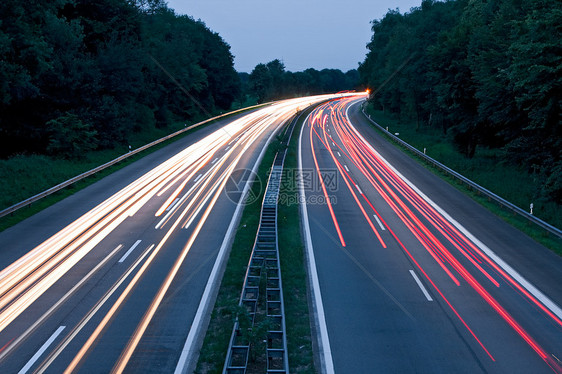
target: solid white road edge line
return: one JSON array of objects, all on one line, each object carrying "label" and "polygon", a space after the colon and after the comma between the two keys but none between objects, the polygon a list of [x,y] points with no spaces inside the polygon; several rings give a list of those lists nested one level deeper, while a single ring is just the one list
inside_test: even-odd
[{"label": "solid white road edge line", "polygon": [[[397,170],[365,140],[363,136],[353,127],[354,131],[369,147],[378,157],[401,178],[421,197],[476,245],[491,259],[546,307],[559,318],[562,318],[562,310],[558,305],[545,295],[538,289],[498,256],[487,246],[478,239],[440,207],[435,203]],[[347,108],[346,113],[347,120],[351,123],[348,113],[350,107],[357,104],[352,104]]]},{"label": "solid white road edge line", "polygon": [[[211,300],[214,299],[215,292],[220,283],[218,278],[221,270],[235,230],[240,218],[242,212],[243,202],[247,195],[253,181],[253,179],[247,181],[242,194],[228,228],[211,272],[193,321],[174,372],[174,374],[185,374],[192,365],[196,364],[195,360],[197,356],[197,350],[195,346],[196,340],[201,334],[205,320],[204,317],[209,315],[212,310]],[[275,129],[267,140],[260,153],[252,169],[252,175],[255,176],[259,166],[267,148],[278,129]]]},{"label": "solid white road edge line", "polygon": [[118,262],[121,263],[125,261],[125,260],[136,247],[140,244],[142,240],[137,240],[131,247],[121,258]]},{"label": "solid white road edge line", "polygon": [[[321,366],[321,372],[327,374],[334,374],[334,369],[329,339],[321,294],[315,260],[311,236],[306,203],[300,203],[301,211],[301,217],[305,239],[305,245],[307,262],[309,273],[309,278],[312,290],[312,296],[313,312],[317,326],[318,331],[320,335],[318,338]],[[302,126],[299,138],[298,151],[298,170],[302,170],[302,138],[305,126]],[[304,202],[305,195],[303,183],[299,183],[299,201]],[[309,119],[308,115],[304,123]]]},{"label": "solid white road edge line", "polygon": [[433,300],[428,292],[414,271],[415,270],[409,270],[410,273],[421,290],[428,301],[433,301]]},{"label": "solid white road edge line", "polygon": [[26,364],[18,373],[18,374],[22,374],[27,373],[27,372],[35,363],[39,358],[48,348],[60,334],[65,328],[67,326],[59,326],[58,328],[50,337],[32,357]]}]

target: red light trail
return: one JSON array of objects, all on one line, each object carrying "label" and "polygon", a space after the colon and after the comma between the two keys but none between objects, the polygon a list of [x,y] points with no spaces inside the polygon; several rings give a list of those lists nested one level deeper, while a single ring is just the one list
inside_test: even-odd
[{"label": "red light trail", "polygon": [[[495,361],[494,357],[424,269],[412,251],[405,246],[374,206],[367,195],[360,190],[358,184],[335,154],[332,145],[338,150],[338,155],[348,159],[381,197],[453,282],[457,286],[461,286],[461,279],[470,286],[555,372],[562,372],[562,368],[487,290],[455,256],[446,245],[448,243],[496,288],[500,288],[500,282],[494,277],[498,277],[518,291],[520,295],[536,306],[556,324],[562,327],[562,320],[528,291],[482,250],[442,215],[391,167],[358,132],[349,121],[346,111],[356,98],[333,100],[317,108],[310,116],[307,124],[310,128],[310,144],[316,170],[320,174],[317,154],[318,150],[314,144],[316,140],[325,147],[358,207],[383,248],[387,246],[373,224],[365,209],[371,209],[398,244],[490,358]],[[338,235],[343,246],[345,234],[338,225],[334,208],[330,203],[328,207]],[[327,199],[326,189],[320,176],[323,193]],[[359,190],[363,203],[358,197],[354,187]],[[329,131],[330,123],[333,131]]]}]

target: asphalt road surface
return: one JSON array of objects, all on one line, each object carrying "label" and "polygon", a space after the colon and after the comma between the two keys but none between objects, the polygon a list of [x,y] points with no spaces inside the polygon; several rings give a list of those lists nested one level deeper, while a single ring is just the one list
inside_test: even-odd
[{"label": "asphalt road surface", "polygon": [[319,344],[320,357],[325,373],[562,373],[562,341],[562,259],[499,219],[418,164],[379,136],[359,110],[362,99],[350,98],[332,101],[315,109],[304,124],[300,140],[301,198],[306,204],[302,211]]},{"label": "asphalt road surface", "polygon": [[0,340],[0,373],[40,373],[85,372],[89,373],[130,372],[185,372],[193,359],[211,305],[212,295],[220,281],[220,270],[241,209],[240,199],[247,187],[250,174],[276,130],[300,109],[335,96],[320,96],[280,102],[249,114],[221,121],[200,130],[126,167],[0,234]]}]

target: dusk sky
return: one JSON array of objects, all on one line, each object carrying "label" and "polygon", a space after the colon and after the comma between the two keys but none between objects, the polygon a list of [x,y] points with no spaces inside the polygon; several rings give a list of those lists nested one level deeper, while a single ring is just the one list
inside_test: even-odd
[{"label": "dusk sky", "polygon": [[310,67],[320,70],[326,68],[335,68],[344,71],[357,68],[359,62],[363,61],[367,52],[366,45],[372,36],[370,20],[382,18],[388,10],[398,8],[401,13],[408,12],[410,8],[420,6],[422,0],[398,0],[394,1],[366,0],[348,0],[344,1],[320,0],[168,0],[168,6],[175,10],[177,14],[186,14],[196,19],[200,19],[212,30],[220,34],[231,47],[231,51],[235,58],[235,68],[241,72],[250,72],[259,63],[266,63],[277,58],[283,61],[288,71],[301,71]]}]

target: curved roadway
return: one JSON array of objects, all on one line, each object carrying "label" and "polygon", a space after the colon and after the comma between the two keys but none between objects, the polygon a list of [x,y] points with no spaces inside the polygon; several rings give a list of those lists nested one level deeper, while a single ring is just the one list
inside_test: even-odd
[{"label": "curved roadway", "polygon": [[340,99],[320,106],[307,118],[300,137],[301,196],[305,229],[321,360],[325,373],[562,373],[562,337],[562,259],[494,216],[470,199],[416,163],[377,134],[360,112],[361,99]]},{"label": "curved roadway", "polygon": [[257,111],[210,125],[128,166],[21,223],[1,233],[0,272],[0,371],[4,373],[121,372],[185,372],[194,357],[216,288],[224,258],[241,209],[240,198],[248,185],[249,170],[254,169],[267,144],[280,126],[299,109],[334,96],[319,96],[280,102]]}]

